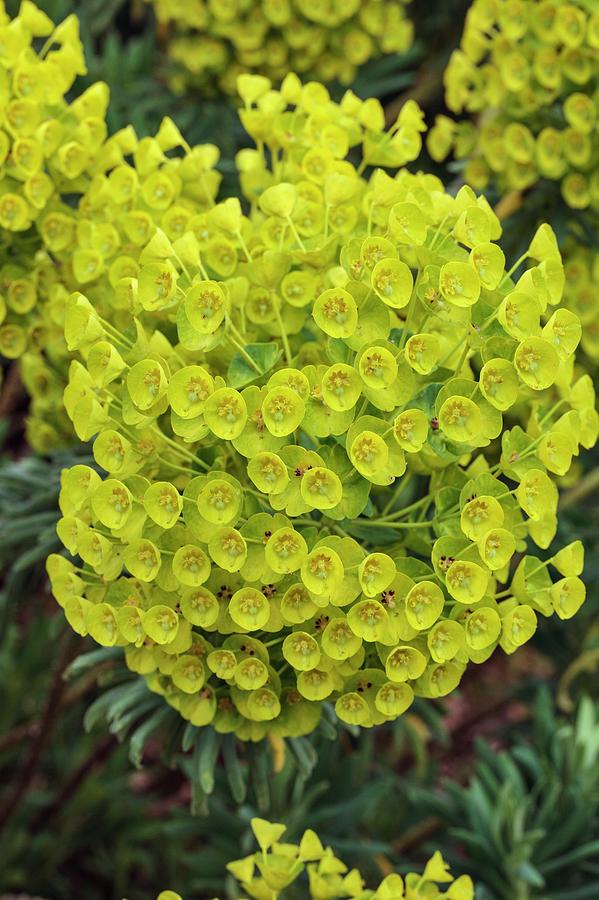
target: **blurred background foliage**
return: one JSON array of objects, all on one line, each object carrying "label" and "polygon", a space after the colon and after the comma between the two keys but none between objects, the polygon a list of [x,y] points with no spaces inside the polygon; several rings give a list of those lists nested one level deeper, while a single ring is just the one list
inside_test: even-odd
[{"label": "blurred background foliage", "polygon": [[[117,898],[144,900],[168,886],[187,898],[236,897],[234,885],[224,881],[225,863],[253,849],[248,822],[255,813],[287,824],[292,839],[311,826],[347,861],[373,877],[421,863],[438,847],[456,872],[472,873],[480,900],[593,900],[599,896],[599,488],[597,455],[586,458],[579,482],[564,493],[560,536],[564,543],[579,537],[586,547],[588,600],[574,621],[544,621],[531,644],[512,657],[494,658],[468,674],[459,693],[439,702],[418,702],[400,722],[368,732],[336,731],[327,718],[312,737],[240,747],[233,739],[188,726],[124,667],[118,650],[99,649],[71,632],[46,589],[43,560],[59,546],[54,532],[60,469],[78,460],[90,464],[89,454],[23,457],[22,427],[24,401],[15,372],[9,369],[0,399],[0,685],[0,898],[23,893],[55,900]],[[174,94],[169,88],[169,64],[161,51],[165,39],[143,0],[42,0],[39,5],[57,21],[74,11],[79,16],[90,69],[83,83],[104,79],[111,87],[110,128],[132,123],[140,135],[153,134],[165,114],[173,117],[191,144],[219,140],[224,195],[235,189],[233,160],[244,139],[229,101]],[[407,55],[374,61],[362,69],[353,88],[360,96],[379,96],[392,118],[408,96],[423,105],[429,122],[443,109],[442,71],[460,36],[467,4],[461,0],[433,0],[411,5],[417,42]],[[504,223],[507,246],[515,257],[538,221],[547,217],[563,238],[566,225],[552,192],[540,186],[524,203],[516,202]],[[443,168],[424,157],[418,164],[459,185],[459,164]]]}]

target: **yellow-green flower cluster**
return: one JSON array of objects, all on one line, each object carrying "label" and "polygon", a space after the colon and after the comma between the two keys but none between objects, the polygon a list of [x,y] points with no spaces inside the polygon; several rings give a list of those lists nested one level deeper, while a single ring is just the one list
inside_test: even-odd
[{"label": "yellow-green flower cluster", "polygon": [[[564,272],[552,230],[542,225],[525,255],[532,265],[519,279],[506,271],[499,222],[485,200],[464,187],[452,198],[437,178],[400,168],[419,154],[422,112],[409,102],[387,132],[380,104],[348,94],[336,105],[323,87],[289,76],[277,92],[262,77],[243,76],[241,119],[257,146],[239,153],[238,165],[250,215],[233,198],[215,205],[180,236],[158,229],[139,254],[136,273],[127,277],[127,306],[113,292],[121,323],[117,331],[81,291],[70,296],[65,317],[66,344],[79,358],[72,363],[64,403],[81,440],[95,438],[94,457],[106,476],[80,465],[63,473],[59,536],[80,565],[52,555],[48,567],[54,593],[74,629],[105,645],[125,645],[127,663],[189,721],[248,739],[304,734],[315,728],[326,700],[342,721],[367,727],[397,718],[416,696],[437,697],[454,690],[469,662],[482,662],[499,646],[509,654],[533,635],[539,614],[569,618],[585,600],[579,542],[540,562],[528,546],[548,547],[556,533],[557,477],[566,473],[580,448],[594,445],[598,425],[592,381],[573,366],[581,329],[578,317],[561,305]],[[347,157],[363,156],[357,169]]]},{"label": "yellow-green flower cluster", "polygon": [[66,377],[62,323],[55,315],[56,301],[67,296],[60,267],[44,247],[56,234],[57,224],[72,214],[66,203],[86,191],[94,174],[111,163],[111,145],[106,139],[105,116],[109,91],[103,82],[94,85],[70,103],[65,99],[77,76],[87,71],[76,16],[70,16],[55,28],[50,18],[28,0],[24,0],[16,17],[10,20],[2,3],[0,7],[0,75],[3,124],[0,133],[0,155],[2,174],[0,185],[0,231],[3,245],[0,255],[0,352],[6,359],[21,359],[21,377],[32,398],[28,428],[29,443],[42,451],[62,443],[71,428],[62,408],[62,392]]},{"label": "yellow-green flower cluster", "polygon": [[109,310],[113,327],[120,327],[119,306],[126,305],[127,277],[136,275],[140,250],[160,226],[172,239],[213,202],[220,182],[214,167],[218,159],[218,149],[208,145],[190,150],[171,120],[165,119],[155,137],[138,140],[132,128],[125,128],[108,138],[105,120],[108,98],[108,86],[98,82],[69,103],[65,98],[77,76],[86,71],[76,16],[71,16],[57,26],[32,3],[26,0],[13,20],[0,8],[0,73],[4,87],[1,100],[4,124],[0,134],[2,177],[0,185],[0,227],[3,248],[0,257],[0,354],[9,359],[21,359],[21,378],[31,398],[27,435],[29,445],[43,452],[72,438],[72,428],[64,412],[62,395],[67,378],[69,356],[63,336],[65,306],[70,293],[84,284],[97,311]]},{"label": "yellow-green flower cluster", "polygon": [[236,77],[243,73],[259,73],[279,82],[291,71],[326,82],[338,81],[347,86],[354,78],[358,68],[371,59],[385,54],[404,53],[413,41],[413,26],[404,13],[408,0],[314,0],[148,0],[153,3],[158,21],[170,27],[168,54],[180,69],[172,82],[179,90],[190,84],[206,91],[218,86],[225,93],[236,94]]},{"label": "yellow-green flower cluster", "polygon": [[[30,399],[26,421],[26,440],[29,447],[42,453],[73,443],[73,429],[63,405],[63,394],[68,372],[68,361],[63,334],[63,314],[56,311],[62,308],[69,293],[65,286],[64,275],[61,265],[42,247],[38,247],[32,257],[22,257],[23,269],[16,278],[35,290],[34,304],[24,317],[12,316],[13,322],[8,327],[10,340],[14,334],[20,343],[19,349],[25,348],[18,358],[20,379]],[[6,267],[6,279],[0,286],[0,291],[5,297],[14,286],[12,273],[14,269],[12,263]],[[37,244],[37,234],[34,239]]]},{"label": "yellow-green flower cluster", "polygon": [[40,300],[54,289],[51,270],[41,249],[40,233],[51,236],[57,216],[61,217],[65,196],[81,194],[90,182],[91,176],[108,163],[107,155],[105,114],[108,101],[108,89],[104,83],[96,84],[70,103],[65,98],[77,76],[86,72],[77,18],[71,15],[57,26],[29,0],[24,1],[16,18],[10,19],[1,3],[0,9],[0,67],[2,122],[0,133],[0,230],[2,234],[2,253],[0,257],[0,353],[10,359],[19,357],[28,349],[36,350],[46,342],[39,311]]},{"label": "yellow-green flower cluster", "polygon": [[[335,855],[331,847],[325,847],[313,830],[307,829],[298,843],[280,841],[286,830],[286,825],[273,823],[255,817],[250,823],[260,849],[253,854],[228,864],[227,869],[236,879],[246,895],[257,900],[275,900],[288,896],[287,889],[294,886],[303,890],[302,896],[315,900],[329,900],[333,898],[353,898],[357,900],[417,900],[424,897],[434,900],[441,898],[448,900],[474,900],[474,885],[469,875],[463,875],[454,879],[440,852],[436,851],[426,864],[422,873],[410,873],[403,877],[397,873],[388,874],[375,889],[367,889],[365,880],[358,869],[351,869]],[[160,893],[157,900],[183,900],[176,892],[167,890]]]},{"label": "yellow-green flower cluster", "polygon": [[[21,366],[23,380],[32,398],[32,410],[27,425],[28,442],[40,451],[60,442],[56,427],[63,409],[63,397],[71,354],[63,336],[66,305],[72,290],[84,289],[97,314],[108,318],[107,328],[118,331],[130,322],[130,293],[138,272],[141,251],[158,231],[174,241],[186,232],[203,227],[203,212],[213,204],[221,178],[215,168],[220,153],[212,144],[189,148],[171,119],[165,118],[155,136],[138,139],[132,128],[123,129],[107,141],[110,148],[110,166],[95,173],[74,209],[66,207],[47,215],[40,227],[45,248],[37,253],[45,289],[39,303],[32,311],[32,321],[42,353],[28,353],[23,356]],[[63,428],[62,432],[72,439],[72,428]]]},{"label": "yellow-green flower cluster", "polygon": [[443,159],[452,148],[458,157],[468,157],[465,178],[476,189],[482,189],[492,179],[500,189],[525,189],[543,178],[560,182],[564,201],[575,209],[599,208],[599,8],[585,0],[558,2],[545,0],[474,0],[468,12],[460,48],[453,53],[445,73],[447,105],[455,113],[467,112],[480,116],[477,129],[469,123],[457,124],[447,117],[439,116],[429,136],[429,148],[434,158]]}]

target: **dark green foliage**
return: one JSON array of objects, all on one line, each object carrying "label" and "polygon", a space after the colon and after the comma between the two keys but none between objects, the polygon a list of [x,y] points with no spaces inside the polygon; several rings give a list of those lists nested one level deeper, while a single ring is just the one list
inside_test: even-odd
[{"label": "dark green foliage", "polygon": [[[250,803],[257,813],[286,822],[285,804],[277,794],[280,781],[297,780],[294,803],[300,802],[310,783],[337,769],[330,754],[340,753],[340,741],[352,758],[365,752],[371,764],[375,758],[375,731],[367,741],[357,728],[339,727],[331,709],[326,706],[323,720],[316,732],[308,737],[291,738],[284,743],[266,740],[244,745],[232,735],[217,733],[210,727],[200,728],[187,723],[124,664],[119,648],[96,648],[77,657],[66,671],[65,678],[78,678],[87,673],[99,672],[99,692],[82,719],[87,732],[102,725],[129,747],[129,760],[136,767],[140,768],[147,749],[152,746],[160,748],[163,760],[169,767],[178,767],[189,779],[191,791],[191,809],[194,814],[208,815],[213,797],[223,797],[226,803]],[[416,757],[424,752],[422,739],[409,721],[400,721],[376,734],[386,747],[391,739],[395,752],[410,750]],[[442,727],[437,713],[420,700],[415,707],[442,739]],[[272,777],[284,760],[284,773],[279,780]],[[310,827],[308,821],[300,820],[302,828]]]},{"label": "dark green foliage", "polygon": [[[443,730],[438,709],[424,702],[415,708],[418,718],[363,734],[358,739],[349,730],[338,735],[327,721],[312,738],[288,742],[282,772],[273,776],[274,748],[267,742],[244,748],[231,737],[186,725],[122,665],[121,650],[96,648],[80,655],[86,643],[80,639],[65,649],[62,619],[38,592],[29,605],[17,604],[24,584],[43,586],[41,547],[52,541],[60,466],[73,460],[62,456],[47,461],[34,456],[0,468],[0,519],[5,535],[3,569],[12,564],[5,584],[6,607],[18,621],[7,629],[0,664],[3,683],[11,686],[1,710],[0,773],[10,786],[32,750],[58,667],[61,690],[33,775],[6,826],[7,861],[0,886],[67,898],[80,879],[93,878],[99,892],[87,896],[146,896],[145,891],[166,883],[189,896],[207,896],[221,888],[225,861],[251,846],[248,822],[255,813],[286,822],[292,836],[314,826],[349,861],[374,877],[383,858],[399,869],[428,833],[431,813],[434,839],[457,869],[471,870],[483,898],[562,898],[562,893],[544,894],[540,879],[559,877],[559,889],[595,876],[599,803],[596,758],[598,734],[594,708],[587,701],[580,708],[575,726],[556,717],[546,699],[538,703],[534,730],[521,726],[517,748],[501,757],[481,744],[475,778],[466,789],[455,781],[440,796],[435,789],[437,760],[452,760],[460,745]],[[592,630],[577,629],[577,642],[569,637],[572,623],[557,623],[554,636],[543,631],[538,647],[568,664],[593,640]],[[562,533],[565,543],[585,525],[584,536],[591,539],[594,514],[572,507]],[[153,841],[170,859],[166,869],[154,872],[149,860]],[[132,859],[145,859],[145,879],[139,880]],[[424,724],[435,738],[428,746],[422,737]],[[156,820],[146,815],[154,807],[165,809]],[[564,897],[593,897],[593,892],[564,894]],[[549,835],[555,843],[555,850],[544,852]],[[71,659],[64,682],[59,668]],[[3,791],[0,813],[12,790]],[[537,679],[519,689],[524,697]],[[143,786],[141,794],[134,789],[139,778]]]},{"label": "dark green foliage", "polygon": [[421,809],[427,809],[439,816],[450,837],[460,843],[460,858],[447,849],[442,851],[451,862],[469,872],[478,884],[477,900],[591,900],[599,895],[599,709],[587,698],[582,699],[572,720],[565,720],[556,713],[547,691],[543,691],[537,701],[532,729],[525,739],[520,737],[512,748],[500,753],[484,742],[477,744],[477,760],[473,775],[466,786],[448,782],[441,793],[423,792],[414,794],[413,799]]},{"label": "dark green foliage", "polygon": [[[57,507],[61,469],[79,462],[90,462],[84,454],[58,453],[47,460],[32,455],[17,462],[6,460],[0,461],[0,569],[4,575],[0,595],[0,642],[8,627],[11,615],[27,615],[27,611],[15,608],[27,593],[35,604],[34,596],[45,586],[45,560],[50,553],[58,551],[60,547],[55,528],[60,513]],[[34,606],[30,611],[32,618],[38,612]],[[49,607],[54,612],[54,605],[50,599]]]}]

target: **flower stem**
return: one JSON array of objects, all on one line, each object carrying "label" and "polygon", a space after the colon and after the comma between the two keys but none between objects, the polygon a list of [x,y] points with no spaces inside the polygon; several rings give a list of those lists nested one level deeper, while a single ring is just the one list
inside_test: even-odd
[{"label": "flower stem", "polygon": [[581,481],[562,495],[559,505],[561,510],[571,507],[579,503],[590,495],[599,490],[599,465],[583,477]]}]

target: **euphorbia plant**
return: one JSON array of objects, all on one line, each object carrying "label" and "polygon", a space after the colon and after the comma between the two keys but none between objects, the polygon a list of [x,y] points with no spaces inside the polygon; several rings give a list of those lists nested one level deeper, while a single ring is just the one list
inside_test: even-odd
[{"label": "euphorbia plant", "polygon": [[94,174],[110,165],[114,142],[107,141],[105,117],[108,100],[108,86],[99,82],[72,100],[67,98],[78,75],[87,72],[77,17],[70,16],[57,26],[34,3],[25,0],[12,20],[1,6],[0,25],[3,124],[0,133],[0,161],[3,167],[0,188],[0,354],[10,360],[21,359],[23,378],[32,396],[28,436],[30,443],[41,449],[61,444],[69,427],[61,403],[62,386],[55,373],[63,364],[61,325],[53,314],[61,296],[69,296],[46,249],[49,241],[58,244],[61,233],[65,241],[63,247],[73,239],[74,226],[65,234],[67,200],[83,193]]},{"label": "euphorbia plant", "polygon": [[[330,898],[353,898],[357,900],[417,900],[421,898],[456,900],[474,900],[474,885],[469,875],[463,875],[454,879],[440,852],[436,851],[426,864],[422,873],[411,872],[404,877],[395,872],[386,875],[375,889],[367,888],[365,880],[358,869],[351,869],[337,857],[331,847],[325,847],[312,829],[305,830],[299,842],[281,842],[287,827],[254,817],[250,824],[260,850],[242,859],[233,861],[226,866],[246,894],[256,900],[274,900],[294,895],[295,890],[302,890],[302,896],[315,900],[326,900]],[[160,893],[157,900],[183,900],[176,892],[167,890]]]},{"label": "euphorbia plant", "polygon": [[122,644],[128,664],[189,721],[256,741],[266,734],[295,735],[311,732],[329,700],[342,721],[369,727],[401,716],[415,696],[438,697],[455,690],[468,664],[485,661],[498,646],[510,654],[535,633],[538,615],[572,616],[584,600],[580,542],[539,557],[556,535],[557,477],[567,473],[574,455],[597,440],[593,382],[575,369],[574,354],[582,333],[578,317],[561,306],[564,270],[552,231],[544,224],[533,237],[525,257],[531,266],[518,275],[521,259],[506,271],[499,222],[485,199],[465,187],[451,197],[437,178],[401,168],[420,153],[422,114],[408,102],[388,132],[377,100],[361,101],[350,92],[335,104],[323,86],[288,77],[278,92],[263,77],[241,77],[242,121],[257,144],[237,157],[248,213],[234,197],[216,205],[175,238],[159,228],[139,252],[136,275],[126,277],[126,307],[115,285],[120,330],[80,292],[70,297],[64,332],[74,360],[64,402],[81,439],[95,438],[93,455],[107,476],[82,465],[64,472],[59,535],[80,565],[52,555],[48,567],[54,592],[74,629],[106,645]]},{"label": "euphorbia plant", "polygon": [[509,189],[525,190],[541,180],[558,181],[565,204],[575,209],[599,209],[599,174],[597,148],[597,116],[596,93],[599,74],[599,13],[594,4],[579,0],[565,3],[530,2],[488,4],[485,0],[474,0],[468,11],[459,50],[454,50],[444,76],[447,104],[454,113],[481,114],[480,129],[469,122],[454,123],[446,117],[439,117],[428,141],[432,155],[442,159],[452,147],[459,158],[467,157],[465,179],[479,190],[493,180],[502,191]]},{"label": "euphorbia plant", "polygon": [[[84,284],[97,311],[110,306],[113,328],[120,325],[114,296],[117,282],[122,293],[125,276],[136,274],[138,253],[159,225],[173,237],[182,223],[214,202],[220,176],[212,170],[219,154],[214,146],[189,149],[171,119],[164,119],[155,137],[138,139],[131,126],[108,136],[106,121],[109,93],[106,83],[97,82],[71,100],[76,79],[87,71],[77,16],[71,15],[57,25],[29,0],[24,0],[15,18],[0,12],[3,127],[0,133],[0,159],[3,175],[0,187],[0,354],[10,360],[18,360],[22,380],[31,400],[27,429],[27,444],[42,452],[72,440],[72,430],[64,411],[62,398],[69,358],[63,335],[65,304],[70,293]],[[172,157],[181,146],[187,148],[183,158]],[[115,227],[115,205],[121,214]]]},{"label": "euphorbia plant", "polygon": [[245,0],[241,3],[206,3],[202,0],[148,0],[154,8],[158,22],[168,30],[167,53],[176,68],[171,81],[175,89],[199,88],[204,93],[213,93],[216,89],[235,96],[237,77],[243,73],[259,73],[279,82],[292,70],[320,80],[348,85],[353,81],[359,68],[370,60],[384,55],[405,53],[412,43],[413,27],[404,9],[410,0],[388,0],[384,4],[374,0],[346,0],[342,3],[326,3],[303,0],[282,3],[270,0]]}]

